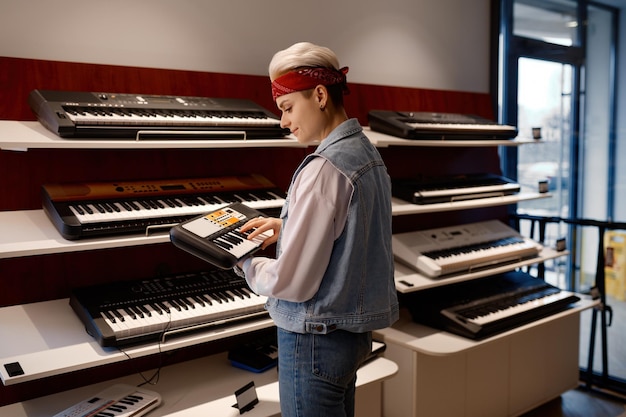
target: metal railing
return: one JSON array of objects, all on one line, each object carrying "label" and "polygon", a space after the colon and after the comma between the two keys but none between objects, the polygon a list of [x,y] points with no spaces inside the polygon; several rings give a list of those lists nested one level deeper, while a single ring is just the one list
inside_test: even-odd
[{"label": "metal railing", "polygon": [[[546,228],[549,223],[564,223],[575,227],[591,227],[597,229],[598,237],[597,259],[594,285],[591,289],[591,296],[595,299],[599,299],[599,304],[593,308],[590,333],[588,362],[586,371],[581,370],[581,378],[589,389],[594,385],[603,388],[607,388],[622,393],[626,393],[626,382],[615,380],[609,377],[608,362],[607,328],[613,323],[613,311],[611,306],[607,305],[605,275],[605,251],[604,242],[605,233],[609,230],[626,230],[626,223],[578,218],[574,219],[551,216],[547,217],[522,214],[511,214],[511,224],[520,231],[520,222],[524,220],[531,222],[530,229],[530,238],[538,234],[536,240],[544,245],[546,238]],[[598,315],[600,320],[600,328],[602,369],[600,374],[594,374],[593,367],[596,344],[596,337],[598,325]],[[545,265],[541,263],[538,267],[538,274],[540,278],[545,278]],[[570,262],[575,262],[574,258]]]}]

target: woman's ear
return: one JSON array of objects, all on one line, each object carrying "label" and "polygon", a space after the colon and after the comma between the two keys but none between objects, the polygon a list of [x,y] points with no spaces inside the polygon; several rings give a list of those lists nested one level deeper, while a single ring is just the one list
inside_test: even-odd
[{"label": "woman's ear", "polygon": [[328,91],[326,87],[322,85],[319,85],[315,87],[314,93],[317,101],[320,107],[320,110],[324,110],[326,108],[328,97]]}]

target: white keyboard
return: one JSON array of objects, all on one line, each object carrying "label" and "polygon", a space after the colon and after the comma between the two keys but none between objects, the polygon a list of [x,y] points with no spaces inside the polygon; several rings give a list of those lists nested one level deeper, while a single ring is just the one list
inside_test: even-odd
[{"label": "white keyboard", "polygon": [[124,384],[116,384],[54,415],[53,417],[132,417],[139,417],[149,412],[159,406],[162,401],[161,396],[156,392],[142,388]]},{"label": "white keyboard", "polygon": [[429,277],[436,277],[462,271],[470,272],[477,269],[537,256],[542,249],[542,245],[530,239],[523,237],[516,231],[498,220],[492,220],[461,225],[399,234],[394,234],[392,239],[394,255],[400,261]]}]

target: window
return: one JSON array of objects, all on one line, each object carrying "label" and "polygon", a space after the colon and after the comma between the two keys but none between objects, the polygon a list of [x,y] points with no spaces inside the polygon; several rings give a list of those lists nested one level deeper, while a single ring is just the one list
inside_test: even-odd
[{"label": "window", "polygon": [[[539,180],[547,180],[552,198],[519,203],[515,213],[565,219],[569,221],[549,224],[545,243],[551,245],[558,237],[566,237],[571,254],[567,259],[546,264],[546,279],[563,288],[584,292],[595,284],[599,238],[598,228],[573,225],[571,220],[592,219],[604,221],[614,218],[615,194],[615,128],[616,56],[617,10],[599,3],[583,0],[500,0],[499,51],[499,111],[501,122],[518,126],[520,137],[532,138],[534,128],[540,130],[541,143],[501,149],[504,175],[518,180],[523,190],[537,190]],[[607,292],[607,302],[614,306],[613,326],[607,328],[609,346],[602,346],[597,328],[592,370],[596,374],[604,371],[602,361],[608,351],[615,354],[610,363],[610,386],[626,393],[626,366],[617,353],[626,341],[626,333],[614,325],[625,322],[626,306],[624,299]],[[595,310],[581,314],[581,370],[587,368],[591,315]],[[615,241],[623,243],[626,252],[626,231],[619,231]],[[623,257],[622,278],[626,287],[626,253]],[[606,374],[594,381],[606,385]]]}]

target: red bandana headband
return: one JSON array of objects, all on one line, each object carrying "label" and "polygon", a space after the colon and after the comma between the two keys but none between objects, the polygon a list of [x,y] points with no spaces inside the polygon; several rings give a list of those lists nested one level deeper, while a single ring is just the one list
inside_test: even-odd
[{"label": "red bandana headband", "polygon": [[327,86],[346,83],[346,75],[349,69],[348,67],[344,67],[338,70],[322,67],[303,67],[287,73],[275,79],[271,84],[272,90],[272,94],[274,101],[280,96],[298,91],[302,91],[314,88],[318,85],[322,85]]}]

